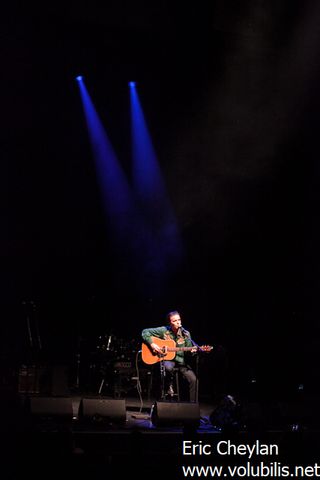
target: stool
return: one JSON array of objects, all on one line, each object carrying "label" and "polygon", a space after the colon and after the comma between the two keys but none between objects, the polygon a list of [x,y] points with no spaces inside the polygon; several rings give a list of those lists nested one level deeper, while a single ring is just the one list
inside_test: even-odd
[{"label": "stool", "polygon": [[173,384],[173,390],[171,394],[171,392],[167,392],[165,396],[165,397],[171,399],[169,400],[173,400],[175,398],[179,403],[180,399],[179,380],[179,370],[178,368],[174,368],[172,371],[172,378],[175,384],[174,386]]}]

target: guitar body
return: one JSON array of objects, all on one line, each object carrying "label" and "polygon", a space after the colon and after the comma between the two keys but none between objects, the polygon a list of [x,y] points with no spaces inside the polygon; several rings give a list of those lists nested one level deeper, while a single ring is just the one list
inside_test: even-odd
[{"label": "guitar body", "polygon": [[157,337],[152,337],[152,342],[155,343],[165,351],[160,355],[156,353],[153,353],[151,349],[147,344],[143,343],[142,346],[142,360],[147,364],[154,364],[162,360],[174,360],[176,353],[176,351],[168,351],[165,349],[175,349],[176,345],[175,341],[171,339],[165,340],[161,339]]},{"label": "guitar body", "polygon": [[[172,339],[168,339],[164,340],[157,337],[151,337],[152,343],[156,343],[162,349],[162,353],[154,353],[148,345],[144,343],[142,345],[142,360],[147,364],[154,364],[163,360],[172,360],[176,357],[176,352],[180,350],[187,351],[194,351],[195,346],[189,347],[177,347],[176,342]],[[208,352],[212,350],[212,346],[205,345],[205,346],[198,347],[198,351]]]}]

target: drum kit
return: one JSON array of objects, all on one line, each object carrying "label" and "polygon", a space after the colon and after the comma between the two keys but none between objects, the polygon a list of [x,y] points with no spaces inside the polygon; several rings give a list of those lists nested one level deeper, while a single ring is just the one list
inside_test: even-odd
[{"label": "drum kit", "polygon": [[[89,369],[89,381],[88,375],[84,375],[86,384],[84,389],[92,391],[92,393],[111,395],[118,398],[128,393],[136,388],[138,375],[144,378],[146,373],[150,377],[150,371],[140,365],[141,361],[140,355],[141,341],[140,343],[134,339],[127,339],[120,337],[115,334],[111,333],[99,335],[95,339],[92,347],[86,362]],[[80,374],[80,384],[82,383]],[[139,367],[139,372],[136,371]]]},{"label": "drum kit", "polygon": [[106,335],[100,335],[98,338],[96,348],[96,352],[101,354],[103,356],[118,356],[127,355],[131,356],[136,353],[139,349],[139,344],[134,340],[125,340],[127,339],[117,337],[115,334],[111,333]]}]

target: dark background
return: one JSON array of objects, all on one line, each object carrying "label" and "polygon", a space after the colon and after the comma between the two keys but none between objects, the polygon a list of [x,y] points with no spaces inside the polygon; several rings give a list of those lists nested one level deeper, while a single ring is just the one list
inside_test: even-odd
[{"label": "dark background", "polygon": [[[319,56],[319,6],[316,1],[208,1],[197,2],[167,1],[116,1],[100,3],[71,1],[62,6],[55,4],[30,11],[30,7],[12,6],[3,17],[2,77],[3,89],[1,141],[2,145],[1,204],[2,214],[1,257],[2,355],[6,362],[20,363],[28,360],[27,317],[38,326],[42,342],[42,361],[74,366],[78,343],[112,331],[120,337],[139,340],[142,327],[163,325],[166,312],[177,308],[197,343],[217,346],[202,366],[207,378],[219,377],[229,391],[245,388],[255,379],[268,391],[295,391],[300,383],[309,391],[318,391],[319,311],[319,206],[318,126],[320,61]],[[117,264],[110,242],[75,75],[82,75],[123,167],[130,180],[130,110],[127,82],[135,80],[186,252],[180,268],[160,290],[138,288],[133,275]]]}]

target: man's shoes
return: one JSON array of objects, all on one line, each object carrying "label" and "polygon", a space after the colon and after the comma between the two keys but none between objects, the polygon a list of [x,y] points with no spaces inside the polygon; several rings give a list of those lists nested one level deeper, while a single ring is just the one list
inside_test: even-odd
[{"label": "man's shoes", "polygon": [[172,396],[175,394],[173,387],[172,383],[171,385],[170,383],[167,393],[167,395]]}]

